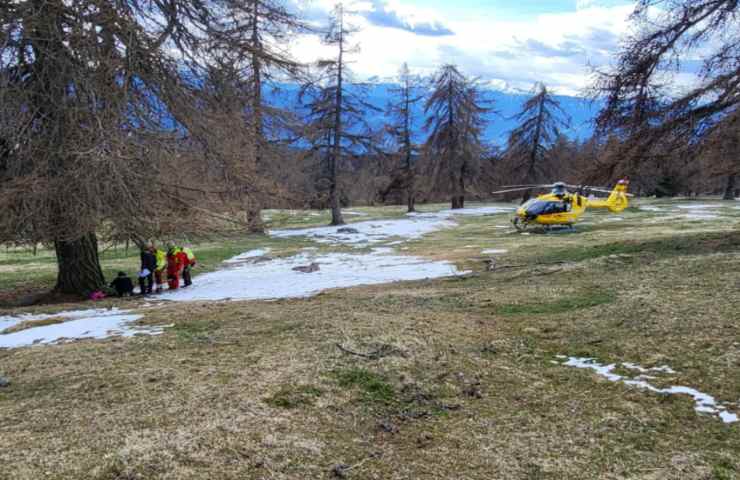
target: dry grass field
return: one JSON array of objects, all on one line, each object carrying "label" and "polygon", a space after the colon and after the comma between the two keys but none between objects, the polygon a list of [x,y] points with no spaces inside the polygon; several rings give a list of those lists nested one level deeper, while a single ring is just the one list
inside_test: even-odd
[{"label": "dry grass field", "polygon": [[[740,478],[740,423],[723,423],[717,416],[697,413],[690,396],[661,394],[605,379],[591,370],[564,367],[560,356],[595,358],[602,363],[632,362],[647,367],[670,366],[674,373],[662,373],[650,382],[657,386],[686,385],[712,395],[734,413],[740,413],[740,209],[728,202],[708,215],[686,215],[677,207],[691,202],[641,202],[654,210],[631,208],[616,217],[589,213],[578,233],[515,235],[507,227],[507,214],[457,218],[458,225],[407,243],[401,253],[448,260],[471,273],[458,277],[331,290],[309,298],[256,301],[161,303],[146,309],[143,324],[174,324],[161,335],[82,341],[0,350],[0,374],[10,379],[11,385],[0,389],[0,478],[17,480],[56,479],[127,480],[172,479],[667,479],[722,480]],[[278,255],[290,253],[311,241],[262,238],[237,240],[206,255],[211,269],[222,259],[258,245],[270,245]],[[0,287],[14,291],[36,278],[53,278],[53,264],[28,280],[30,259],[0,260],[13,277]],[[143,308],[141,300],[107,301],[106,305]],[[286,225],[316,224],[324,219],[301,216]],[[374,218],[383,216],[383,209],[361,209]],[[114,260],[134,266],[133,256]],[[386,216],[399,216],[400,209],[387,209]],[[51,309],[78,308],[82,305],[62,305]]]}]

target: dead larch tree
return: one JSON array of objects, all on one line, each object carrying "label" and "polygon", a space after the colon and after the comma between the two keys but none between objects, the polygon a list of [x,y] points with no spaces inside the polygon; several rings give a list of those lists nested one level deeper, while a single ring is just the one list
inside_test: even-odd
[{"label": "dead larch tree", "polygon": [[347,23],[344,7],[340,2],[335,8],[331,17],[329,27],[324,39],[325,44],[336,49],[336,57],[317,61],[311,80],[302,85],[300,97],[307,114],[307,127],[305,138],[325,162],[326,168],[324,177],[328,182],[328,193],[329,205],[332,214],[331,225],[341,225],[345,223],[341,211],[341,188],[340,173],[344,157],[357,154],[371,149],[374,141],[366,120],[366,112],[378,109],[362,99],[362,85],[354,83],[348,57],[360,51],[358,46],[351,44],[351,35],[358,31]]},{"label": "dead larch tree", "polygon": [[[635,33],[625,40],[614,69],[598,73],[593,89],[595,95],[604,98],[606,103],[597,120],[598,131],[605,135],[617,135],[621,141],[619,154],[610,156],[608,163],[600,162],[593,177],[604,180],[629,173],[637,168],[637,164],[667,154],[681,152],[683,157],[695,155],[705,136],[714,130],[714,126],[724,118],[736,111],[740,102],[740,3],[734,0],[639,0],[631,17]],[[699,56],[701,64],[696,73],[696,82],[685,90],[669,91],[667,87],[675,75],[682,72],[685,61]],[[737,169],[726,172],[728,191],[736,177]]]},{"label": "dead larch tree", "polygon": [[569,127],[569,118],[544,84],[537,82],[532,91],[532,95],[523,105],[521,111],[513,118],[518,121],[518,126],[509,133],[508,146],[505,154],[506,160],[510,162],[514,180],[523,183],[530,183],[554,180],[548,177],[553,174],[553,166],[548,163],[551,149],[559,139],[561,135],[561,129]]},{"label": "dead larch tree", "polygon": [[[212,38],[214,56],[223,67],[236,73],[235,77],[249,100],[245,107],[245,121],[251,131],[249,137],[252,143],[253,162],[256,173],[263,177],[268,169],[267,163],[278,161],[282,133],[294,123],[290,112],[271,103],[265,92],[269,89],[279,89],[281,83],[300,81],[303,77],[303,66],[289,53],[289,42],[298,34],[311,31],[306,23],[282,0],[246,0],[241,2],[232,1],[230,17],[222,25],[222,33]],[[253,190],[245,198],[248,228],[251,233],[264,233],[264,227],[261,216],[261,206],[269,200],[272,189],[267,186]]]},{"label": "dead larch tree", "polygon": [[[234,2],[185,0],[176,2],[30,0],[0,3],[0,145],[4,145],[0,170],[0,242],[19,244],[45,243],[54,247],[58,265],[56,291],[79,294],[99,288],[104,282],[98,254],[99,237],[142,239],[164,234],[175,235],[196,227],[190,214],[210,200],[209,187],[200,183],[202,163],[184,160],[193,156],[187,150],[189,131],[199,123],[197,101],[203,94],[199,79],[213,61],[210,39],[217,33],[227,40],[230,33],[222,28],[234,11]],[[234,35],[233,44],[248,50],[251,45]]]},{"label": "dead larch tree", "polygon": [[424,94],[422,81],[418,76],[411,73],[405,62],[399,72],[397,79],[397,85],[389,89],[393,99],[387,107],[386,114],[391,122],[386,126],[391,138],[393,155],[401,160],[401,167],[393,176],[391,184],[386,191],[400,189],[405,191],[407,203],[408,212],[415,212],[416,190],[416,172],[415,163],[419,153],[419,147],[414,141],[416,119],[415,114],[416,105],[424,99]]},{"label": "dead larch tree", "polygon": [[460,72],[456,66],[447,64],[441,67],[432,79],[431,93],[425,103],[425,112],[427,119],[424,126],[429,135],[425,145],[425,161],[429,168],[434,191],[451,195],[451,205],[453,209],[463,208],[466,194],[466,182],[474,178],[477,163],[483,150],[481,137],[486,124],[485,115],[490,109],[476,81],[468,78]]}]

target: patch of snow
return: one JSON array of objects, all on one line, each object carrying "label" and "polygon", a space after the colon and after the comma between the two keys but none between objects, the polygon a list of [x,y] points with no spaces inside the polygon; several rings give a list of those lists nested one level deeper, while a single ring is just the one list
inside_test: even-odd
[{"label": "patch of snow", "polygon": [[607,222],[623,221],[624,219],[623,217],[615,216],[605,217],[604,221]]},{"label": "patch of snow", "polygon": [[734,423],[739,421],[738,415],[725,411],[721,411],[720,410],[719,415],[721,419],[724,423]]},{"label": "patch of snow", "polygon": [[723,207],[723,205],[721,204],[688,204],[684,205],[677,205],[677,208],[682,209],[692,210],[701,209],[714,209]]},{"label": "patch of snow", "polygon": [[486,249],[488,250],[484,250],[480,253],[485,254],[489,254],[493,255],[498,254],[503,254],[508,253],[508,250],[504,249]]},{"label": "patch of snow", "polygon": [[[298,229],[274,230],[269,233],[273,236],[279,238],[286,238],[300,236],[305,236],[319,243],[330,244],[339,244],[362,245],[382,242],[394,237],[400,237],[404,239],[417,239],[426,234],[445,228],[449,228],[456,225],[453,221],[443,218],[414,217],[404,219],[369,221],[354,223],[349,227],[341,227],[333,226]],[[342,228],[351,228],[358,231],[355,235],[337,232]]]},{"label": "patch of snow", "polygon": [[668,366],[664,365],[659,367],[645,368],[633,363],[626,362],[621,365],[628,369],[638,371],[642,373],[654,372],[658,372],[672,374],[678,373],[672,369]]},{"label": "patch of snow", "polygon": [[593,359],[587,358],[570,357],[563,365],[583,369],[590,369],[609,380],[614,382],[622,380],[623,376],[611,372],[616,368],[616,364],[602,365],[593,361]]},{"label": "patch of snow", "polygon": [[[59,317],[67,320],[62,323],[34,327],[8,334],[0,335],[0,348],[12,348],[35,345],[59,343],[70,340],[87,338],[100,339],[116,336],[130,337],[138,334],[151,335],[159,335],[165,327],[161,326],[141,326],[131,324],[140,319],[143,315],[133,314],[129,311],[113,308],[109,310],[97,309],[62,312],[55,314],[21,315],[12,320],[12,324],[17,324],[23,321],[42,320]],[[2,317],[7,322],[9,317]]]},{"label": "patch of snow", "polygon": [[[616,364],[603,365],[590,358],[570,357],[560,365],[584,369],[589,369],[612,382],[619,382],[642,389],[661,394],[669,395],[676,394],[689,395],[694,401],[696,411],[717,416],[725,423],[733,423],[738,421],[738,416],[728,411],[726,406],[718,403],[712,396],[690,387],[682,386],[673,386],[666,388],[658,388],[644,380],[649,377],[642,375],[631,379],[612,372],[616,368]],[[645,368],[633,363],[623,363],[623,367],[641,372],[648,372],[677,373],[668,366]],[[566,358],[560,355],[555,358]]]},{"label": "patch of snow", "polygon": [[516,207],[486,206],[481,207],[443,210],[434,214],[437,216],[452,216],[456,215],[469,216],[482,216],[499,214],[504,213],[509,213],[515,211]]},{"label": "patch of snow", "polygon": [[343,211],[342,213],[347,215],[354,216],[369,216],[369,214],[364,212],[352,211]]},{"label": "patch of snow", "polygon": [[664,210],[660,208],[655,206],[639,206],[641,207],[637,207],[641,210],[653,212],[660,212]]},{"label": "patch of snow", "polygon": [[714,219],[718,218],[718,215],[712,214],[711,214],[689,213],[683,216],[685,219],[702,220]]},{"label": "patch of snow", "polygon": [[[227,270],[216,271],[199,275],[191,287],[164,293],[161,298],[176,301],[215,300],[247,300],[308,297],[327,289],[444,277],[461,275],[467,273],[459,271],[453,264],[445,261],[431,261],[412,256],[393,255],[391,249],[379,248],[368,254],[351,254],[341,253],[319,254],[305,251],[293,257],[275,259],[269,262],[241,264]],[[309,265],[318,262],[320,270],[308,274],[294,271],[293,267]]]},{"label": "patch of snow", "polygon": [[251,250],[236,256],[224,261],[224,263],[230,264],[235,263],[241,263],[247,260],[255,258],[263,257],[270,253],[271,249],[267,248],[263,249],[257,249]]}]

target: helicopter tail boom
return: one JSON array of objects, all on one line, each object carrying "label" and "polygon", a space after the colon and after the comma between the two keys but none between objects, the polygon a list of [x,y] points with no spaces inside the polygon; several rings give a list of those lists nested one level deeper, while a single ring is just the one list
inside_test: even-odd
[{"label": "helicopter tail boom", "polygon": [[629,205],[627,191],[630,182],[626,179],[623,179],[619,181],[606,200],[590,200],[587,205],[592,208],[607,208],[613,213],[618,213],[624,210]]}]

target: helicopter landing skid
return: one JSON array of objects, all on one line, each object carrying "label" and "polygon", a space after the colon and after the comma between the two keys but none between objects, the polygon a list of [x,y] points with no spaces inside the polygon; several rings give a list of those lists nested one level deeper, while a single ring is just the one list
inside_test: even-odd
[{"label": "helicopter landing skid", "polygon": [[529,226],[529,222],[519,217],[514,217],[512,220],[513,225],[518,233],[522,233],[526,231]]},{"label": "helicopter landing skid", "polygon": [[566,225],[545,225],[542,233],[547,234],[570,233],[575,233],[577,230],[573,224]]},{"label": "helicopter landing skid", "polygon": [[526,231],[530,231],[533,233],[549,234],[564,233],[575,233],[576,229],[574,224],[558,225],[537,225],[537,228],[530,228],[532,223],[519,217],[516,217],[511,220],[518,234]]}]

